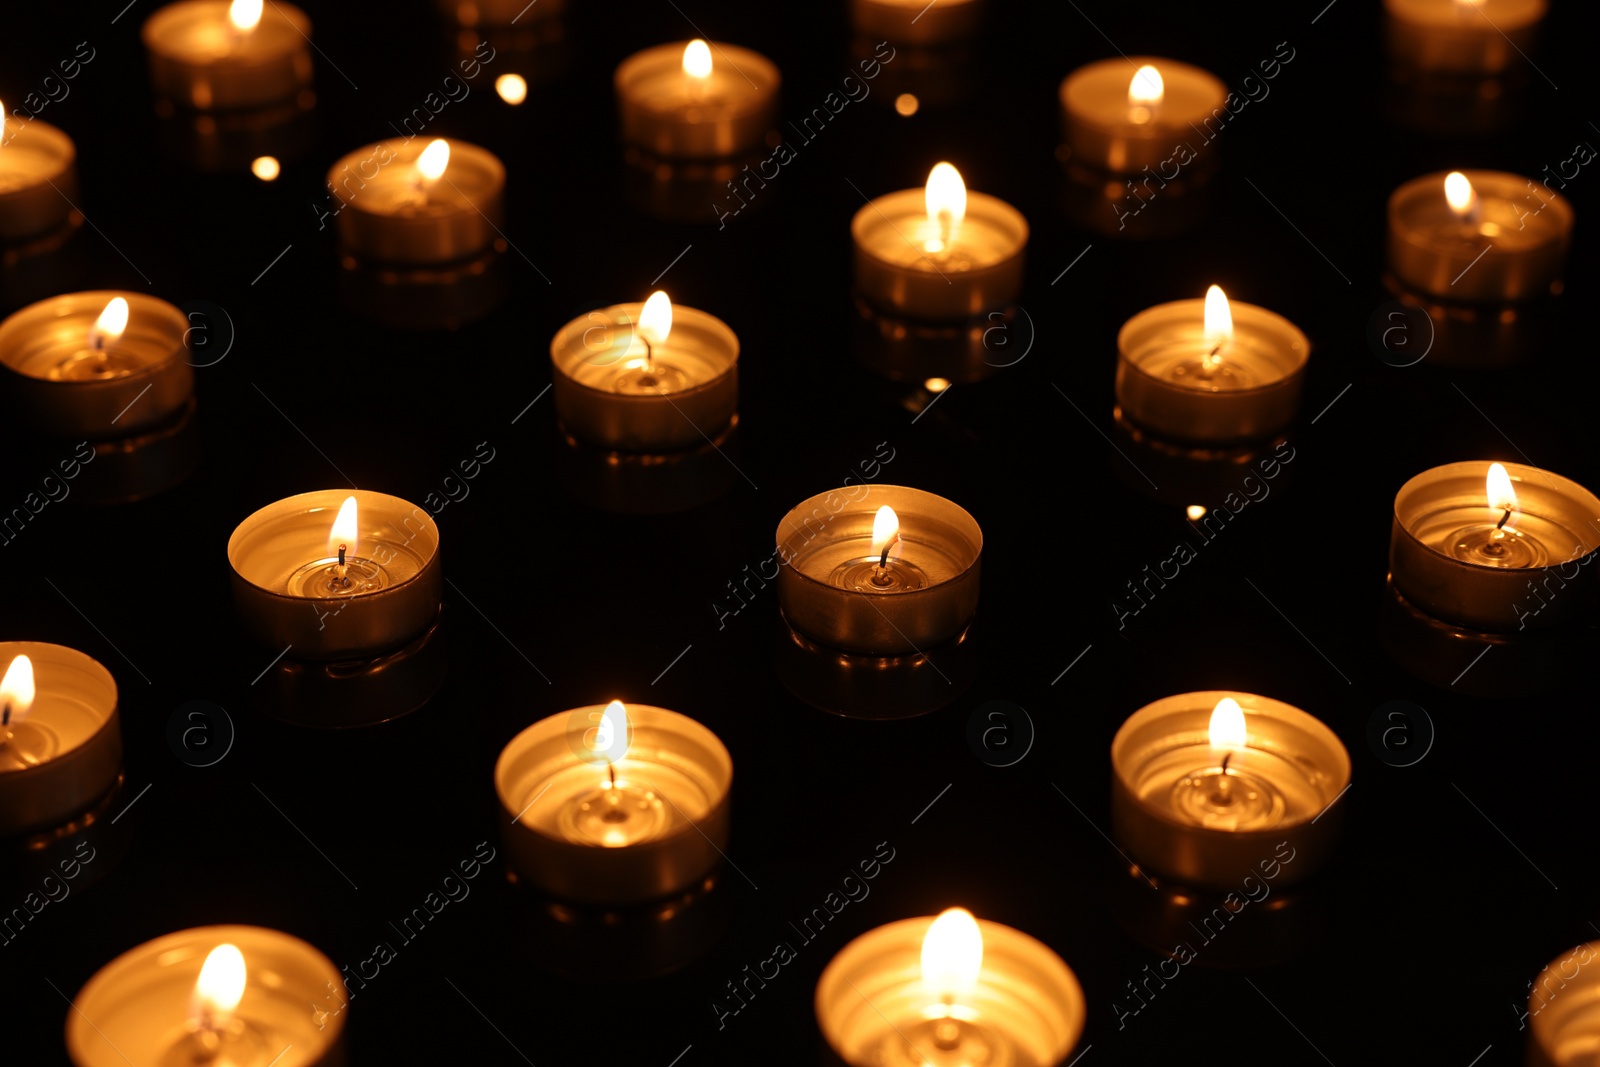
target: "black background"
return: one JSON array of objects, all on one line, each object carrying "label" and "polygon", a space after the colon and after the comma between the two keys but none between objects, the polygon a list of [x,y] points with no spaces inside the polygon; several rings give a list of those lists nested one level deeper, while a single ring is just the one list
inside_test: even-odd
[{"label": "black background", "polygon": [[[132,853],[2,947],[7,1062],[60,1063],[67,996],[118,953],[176,928],[239,921],[292,931],[351,969],[481,841],[499,844],[491,765],[509,737],[539,717],[615,697],[682,710],[718,732],[738,768],[725,894],[732,924],[701,960],[669,978],[623,983],[566,980],[514,933],[530,904],[493,864],[350,1005],[347,1038],[355,1062],[522,1062],[669,1064],[816,1061],[812,995],[819,970],[850,938],[879,924],[959,904],[1044,940],[1074,968],[1089,998],[1085,1064],[1247,1058],[1264,1063],[1520,1063],[1526,985],[1544,963],[1596,934],[1592,688],[1499,702],[1425,688],[1386,660],[1375,636],[1394,489],[1423,468],[1468,457],[1526,461],[1599,486],[1588,375],[1596,258],[1579,225],[1559,340],[1521,368],[1475,373],[1384,366],[1363,336],[1379,304],[1384,199],[1399,182],[1431,170],[1475,165],[1535,174],[1596,139],[1591,58],[1575,4],[1552,12],[1522,118],[1492,140],[1452,141],[1402,132],[1384,119],[1378,14],[1357,1],[1261,5],[997,5],[965,101],[899,118],[885,90],[847,108],[725,229],[654,222],[624,201],[610,80],[615,63],[642,46],[703,34],[761,50],[783,69],[786,118],[811,110],[851,72],[844,8],[699,1],[570,6],[568,70],[513,109],[492,94],[493,65],[428,130],[480,143],[505,160],[513,294],[489,319],[454,333],[405,334],[366,323],[339,305],[332,229],[318,230],[324,171],[341,154],[383,136],[451,71],[451,33],[427,3],[308,4],[317,42],[318,144],[274,182],[192,173],[160,152],[137,29],[154,4],[8,6],[0,39],[0,88],[11,105],[87,39],[98,55],[40,117],[67,130],[79,149],[86,265],[65,289],[124,288],[225,307],[238,332],[226,360],[196,372],[206,458],[190,481],[159,498],[108,510],[52,504],[1,552],[4,636],[82,648],[118,676],[126,753]],[[1339,732],[1355,763],[1343,847],[1319,883],[1324,925],[1293,959],[1242,973],[1207,969],[1206,953],[1120,1028],[1112,1005],[1158,956],[1108,917],[1120,859],[1108,843],[1109,740],[1126,715],[1155,698],[1207,687],[1260,692],[1311,711]],[[451,676],[429,707],[393,725],[337,736],[287,729],[249,710],[250,684],[273,654],[247,644],[231,615],[224,543],[242,517],[283,495],[352,484],[420,502],[486,440],[496,458],[441,515]],[[717,626],[725,583],[769,556],[777,518],[802,498],[838,484],[882,442],[896,454],[879,480],[934,490],[971,510],[986,534],[978,680],[947,708],[918,720],[878,724],[830,717],[797,701],[776,680],[774,590]],[[1311,336],[1315,353],[1287,474],[1119,633],[1110,599],[1186,537],[1181,511],[1135,493],[1139,477],[1108,447],[1116,328],[1141,307],[1200,294],[1208,283],[1288,316]],[[672,518],[616,518],[578,505],[556,485],[554,421],[548,384],[547,340],[562,323],[597,304],[637,299],[688,244],[659,285],[730,323],[742,341],[743,477],[721,501]],[[848,222],[862,197],[917,185],[940,158],[1030,219],[1026,307],[1038,332],[1027,358],[987,383],[957,387],[913,425],[927,398],[880,382],[851,359]],[[1184,240],[1123,244],[1074,228],[1063,215],[1056,86],[1077,65],[1113,53],[1116,47],[1200,63],[1234,86],[1287,40],[1296,57],[1224,132],[1223,210]],[[720,1031],[710,1003],[883,841],[896,853],[872,887]],[[230,755],[206,770],[184,765],[167,746],[168,716],[191,698],[227,707],[239,733]],[[1420,764],[1396,769],[1376,759],[1364,732],[1375,708],[1399,697],[1428,708],[1439,736]],[[1021,704],[1038,730],[1027,758],[1003,770],[984,765],[965,739],[969,715],[991,698]],[[7,511],[46,473],[7,462]],[[1567,190],[1581,217],[1594,199],[1587,167]]]}]

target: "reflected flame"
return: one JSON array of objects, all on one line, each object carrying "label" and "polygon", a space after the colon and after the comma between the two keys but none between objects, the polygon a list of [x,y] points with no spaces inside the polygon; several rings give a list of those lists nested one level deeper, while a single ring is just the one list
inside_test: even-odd
[{"label": "reflected flame", "polygon": [[[874,517],[870,552],[872,557],[881,558],[885,548],[897,549],[900,543],[898,518],[891,506],[880,506]],[[891,551],[890,558],[898,558],[898,551]]]},{"label": "reflected flame", "polygon": [[1477,196],[1468,178],[1460,171],[1452,171],[1445,177],[1444,186],[1446,200],[1452,211],[1460,218],[1464,220],[1472,216],[1477,206]]},{"label": "reflected flame", "polygon": [[192,1021],[206,1030],[217,1031],[225,1029],[242,997],[246,983],[246,966],[241,951],[231,943],[224,943],[211,950],[203,963],[191,1000],[190,1013]]},{"label": "reflected flame", "polygon": [[1227,345],[1232,342],[1234,330],[1230,304],[1220,286],[1212,285],[1207,290],[1204,306],[1204,338],[1207,346],[1212,349]]},{"label": "reflected flame", "polygon": [[36,692],[33,669],[30,658],[25,655],[18,655],[12,660],[0,682],[0,714],[5,720],[0,726],[14,724],[26,715],[34,702]]},{"label": "reflected flame", "polygon": [[1224,697],[1216,705],[1209,720],[1209,744],[1213,749],[1226,750],[1236,750],[1245,747],[1248,738],[1243,710],[1239,704],[1231,697]]},{"label": "reflected flame", "polygon": [[1142,108],[1153,109],[1162,103],[1164,96],[1164,81],[1158,69],[1151,65],[1145,65],[1138,68],[1131,80],[1128,91],[1128,105],[1130,109]]},{"label": "reflected flame", "polygon": [[958,229],[965,215],[967,206],[967,189],[957,169],[947,162],[940,162],[932,168],[925,187],[925,208],[930,225],[936,235],[923,242],[927,252],[940,252],[946,250],[954,241]]},{"label": "reflected flame", "polygon": [[498,76],[494,84],[496,92],[505,103],[512,105],[519,105],[523,103],[527,96],[528,89],[526,80],[520,75],[512,73],[508,73]]},{"label": "reflected flame", "polygon": [[129,318],[129,305],[124,297],[114,297],[108,303],[89,331],[89,343],[91,348],[99,349],[120,339],[126,328]]},{"label": "reflected flame", "polygon": [[682,62],[683,70],[689,77],[699,80],[703,80],[709,77],[712,71],[712,57],[708,43],[700,38],[689,42],[684,51]]},{"label": "reflected flame", "polygon": [[434,140],[428,144],[416,161],[417,171],[426,185],[431,185],[440,179],[448,168],[451,152],[449,142],[442,138]]},{"label": "reflected flame", "polygon": [[658,346],[665,342],[669,336],[673,325],[673,308],[668,295],[663,291],[658,290],[650,295],[641,309],[637,330],[642,339],[652,346]]},{"label": "reflected flame", "polygon": [[264,8],[264,0],[232,0],[229,11],[229,19],[234,28],[240,33],[249,33],[257,27],[262,17]]},{"label": "reflected flame", "polygon": [[1503,513],[1507,511],[1515,512],[1519,507],[1518,499],[1508,472],[1502,464],[1497,462],[1491,464],[1488,470],[1486,480],[1486,491],[1489,508]]},{"label": "reflected flame", "polygon": [[970,993],[977,983],[983,959],[983,944],[981,931],[972,913],[960,907],[944,910],[931,924],[923,939],[921,950],[921,977],[930,992],[947,1003],[953,1003],[958,997]]},{"label": "reflected flame", "polygon": [[331,529],[328,541],[328,555],[337,556],[341,547],[346,548],[352,555],[359,541],[359,528],[357,500],[353,495],[343,501]]},{"label": "reflected flame", "polygon": [[607,764],[614,764],[625,756],[629,747],[629,727],[625,704],[614,699],[604,709],[589,746],[597,756]]}]

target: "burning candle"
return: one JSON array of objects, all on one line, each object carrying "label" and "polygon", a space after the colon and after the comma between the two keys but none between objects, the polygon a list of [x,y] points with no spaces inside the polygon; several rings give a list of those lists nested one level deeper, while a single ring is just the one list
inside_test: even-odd
[{"label": "burning candle", "polygon": [[1502,302],[1534,299],[1558,292],[1574,220],[1573,209],[1564,197],[1545,186],[1516,175],[1495,171],[1473,170],[1423,176],[1401,185],[1389,198],[1387,248],[1389,270],[1405,286],[1442,299],[1467,302]]},{"label": "burning candle", "polygon": [[1513,62],[1525,62],[1547,7],[1546,0],[1384,0],[1390,55],[1417,70],[1444,74],[1485,76],[1502,74]]},{"label": "burning candle", "polygon": [[426,511],[399,498],[375,492],[330,490],[306,493],[281,500],[253,513],[233,531],[228,543],[234,601],[243,626],[262,643],[300,660],[323,661],[366,658],[399,648],[428,628],[439,614],[442,591],[438,531]]},{"label": "burning candle", "polygon": [[77,195],[74,143],[61,129],[38,120],[18,123],[7,117],[4,106],[0,102],[0,242],[15,242],[52,230],[67,220]]},{"label": "burning candle", "polygon": [[1526,1067],[1591,1067],[1600,1062],[1600,973],[1590,965],[1600,958],[1600,941],[1593,941],[1576,947],[1549,963],[1530,985],[1527,1014],[1522,1018],[1529,1030]]},{"label": "burning candle", "polygon": [[126,435],[165,421],[190,402],[194,375],[185,344],[190,322],[180,310],[161,300],[133,292],[91,291],[54,297],[26,307],[0,322],[0,362],[17,417],[52,435],[98,439]]},{"label": "burning candle", "polygon": [[5,672],[0,679],[0,838],[57,826],[88,810],[116,784],[121,771],[121,743],[115,680],[103,666],[81,652],[61,646],[36,642],[4,642],[0,644],[0,664]]},{"label": "burning candle", "polygon": [[874,929],[850,942],[829,962],[818,982],[814,1005],[821,1032],[837,1056],[850,1066],[1007,1064],[1013,1067],[1048,1067],[1065,1061],[1082,1032],[1086,1013],[1084,994],[1074,974],[1052,949],[1020,931],[991,921],[978,920],[967,910],[953,907],[936,916],[905,919]]},{"label": "burning candle", "polygon": [[915,46],[940,45],[973,35],[981,24],[984,8],[982,0],[941,0],[937,3],[929,3],[925,0],[852,0],[850,10],[853,31],[859,36],[875,40],[885,40]]},{"label": "burning candle", "polygon": [[1285,318],[1252,304],[1230,303],[1221,289],[1213,284],[1203,300],[1182,300],[1151,307],[1128,320],[1119,333],[1116,393],[1122,414],[1129,420],[1163,436],[1186,441],[1216,442],[1268,438],[1289,426],[1298,410],[1310,345],[1304,334]]},{"label": "burning candle", "polygon": [[699,446],[730,424],[737,412],[739,342],[732,330],[722,321],[698,309],[673,305],[665,292],[656,291],[643,303],[615,304],[572,320],[559,330],[551,342],[554,401],[559,420],[575,436],[587,443],[619,451],[661,453]]},{"label": "burning candle", "polygon": [[664,158],[711,159],[733,156],[760,147],[776,126],[780,75],[777,67],[763,55],[734,45],[698,40],[661,45],[635,53],[618,66],[613,79],[619,103],[622,141]]},{"label": "burning candle", "polygon": [[1197,67],[1158,57],[1102,59],[1078,69],[1061,82],[1060,93],[1066,145],[1073,160],[1098,169],[1127,175],[1166,164],[1184,167],[1198,156],[1191,141],[1198,137],[1203,147],[1216,132],[1207,133],[1206,122],[1225,123],[1230,115],[1223,107],[1229,91],[1214,75]]},{"label": "burning candle", "polygon": [[337,216],[341,246],[348,254],[382,263],[419,266],[451,263],[482,252],[499,238],[503,219],[504,164],[487,150],[458,140],[439,138],[422,145],[419,141],[379,142],[362,148],[340,159],[328,173],[327,184],[341,204]]},{"label": "burning candle", "polygon": [[898,191],[874,199],[857,211],[851,223],[856,288],[879,308],[911,318],[948,321],[968,318],[1015,299],[1021,289],[1024,253],[1030,229],[1021,213],[998,198],[968,191],[956,167],[942,161],[931,170],[925,188]]},{"label": "burning candle", "polygon": [[67,1049],[75,1067],[125,1067],[128,1063],[225,1067],[329,1067],[342,1061],[343,1013],[313,1010],[341,985],[342,975],[324,955],[302,940],[273,930],[248,925],[198,927],[165,935],[126,952],[98,971],[77,995],[66,1024]]},{"label": "burning candle", "polygon": [[946,499],[920,490],[890,485],[859,486],[822,493],[801,502],[782,519],[776,532],[777,550],[784,565],[778,575],[778,603],[789,624],[796,630],[833,648],[880,655],[917,651],[963,632],[973,618],[978,601],[982,534],[972,515]]},{"label": "burning candle", "polygon": [[1600,498],[1568,479],[1527,465],[1478,462],[1457,462],[1426,471],[1407,481],[1396,495],[1390,549],[1391,579],[1396,590],[1413,605],[1435,618],[1485,632],[1505,632],[1570,622],[1584,606],[1582,594],[1550,595],[1579,579],[1594,585],[1594,574],[1584,574],[1577,563],[1600,545]]},{"label": "burning candle", "polygon": [[517,735],[501,753],[494,772],[496,791],[508,820],[504,831],[509,860],[518,877],[542,891],[562,899],[609,905],[632,904],[668,896],[693,886],[714,867],[727,843],[732,760],[722,742],[710,730],[686,716],[658,707],[612,703],[580,708],[540,720]]},{"label": "burning candle", "polygon": [[145,22],[141,33],[148,53],[152,84],[157,95],[200,110],[225,110],[261,107],[293,96],[311,85],[310,22],[302,10],[282,0],[264,6],[263,0],[182,0],[156,10]]},{"label": "burning candle", "polygon": [[1336,842],[1340,812],[1330,810],[1350,782],[1351,764],[1347,751],[1332,730],[1302,710],[1269,698],[1238,692],[1194,692],[1163,698],[1135,712],[1118,731],[1111,746],[1114,780],[1112,808],[1114,833],[1137,863],[1196,887],[1235,888],[1247,877],[1263,873],[1262,864],[1281,865],[1280,885],[1302,880],[1323,864]]}]

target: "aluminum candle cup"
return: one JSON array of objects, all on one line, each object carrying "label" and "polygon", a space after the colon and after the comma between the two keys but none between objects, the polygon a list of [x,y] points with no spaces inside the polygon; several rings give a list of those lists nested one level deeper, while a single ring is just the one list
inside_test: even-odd
[{"label": "aluminum candle cup", "polygon": [[89,809],[114,786],[121,769],[121,744],[116,685],[112,675],[94,659],[71,648],[47,643],[17,641],[0,643],[0,675],[21,655],[31,662],[34,695],[30,703],[2,693],[0,702],[11,708],[10,724],[0,728],[0,838],[56,826]]},{"label": "aluminum candle cup", "polygon": [[1388,46],[1391,57],[1407,66],[1431,73],[1485,76],[1503,74],[1512,63],[1525,62],[1547,8],[1546,0],[1384,0]]},{"label": "aluminum candle cup", "polygon": [[897,921],[877,928],[851,941],[831,960],[818,981],[814,1007],[821,1032],[837,1056],[851,1067],[917,1067],[930,1063],[1004,1064],[1008,1067],[1048,1067],[1065,1062],[1082,1033],[1086,1014],[1085,998],[1075,975],[1052,949],[1024,933],[992,921],[976,920],[981,940],[981,964],[969,989],[950,999],[943,995],[938,977],[927,974],[923,949],[936,917],[928,916]]},{"label": "aluminum candle cup", "polygon": [[[500,160],[488,151],[462,141],[442,138],[424,143],[420,138],[407,142],[377,142],[344,156],[330,170],[326,181],[340,205],[336,217],[342,250],[355,256],[397,266],[421,266],[451,263],[482,251],[495,242],[504,223],[503,195],[506,173]],[[430,178],[423,169],[425,152],[440,140],[448,145],[447,162],[441,174]]]},{"label": "aluminum candle cup", "polygon": [[313,77],[310,50],[311,23],[302,10],[282,0],[274,0],[263,7],[258,23],[248,29],[239,27],[230,16],[230,0],[181,0],[157,10],[144,23],[141,34],[148,53],[151,80],[156,95],[199,110],[225,110],[257,107],[281,101],[310,86]]},{"label": "aluminum candle cup", "polygon": [[0,115],[0,242],[15,242],[52,230],[66,221],[78,196],[75,166],[75,146],[69,137],[58,128],[38,120],[24,124]]},{"label": "aluminum candle cup", "polygon": [[[227,542],[235,606],[243,627],[265,647],[282,650],[297,660],[326,661],[367,658],[397,649],[428,628],[439,613],[442,593],[438,530],[425,510],[399,498],[370,491],[325,490],[291,496],[256,511],[237,527]],[[338,553],[331,536],[345,500],[356,500],[356,530],[342,540],[348,547],[344,581],[337,580]]]},{"label": "aluminum candle cup", "polygon": [[1469,460],[1430,469],[1405,482],[1395,499],[1390,551],[1391,581],[1406,600],[1431,617],[1475,630],[1498,633],[1555,626],[1573,620],[1586,605],[1597,579],[1584,558],[1600,547],[1600,498],[1571,480],[1528,465],[1503,463],[1512,496],[1493,505],[1490,498],[1504,495],[1489,488],[1490,462]]},{"label": "aluminum candle cup", "polygon": [[[56,436],[96,439],[127,435],[165,420],[189,403],[193,389],[193,369],[187,359],[185,340],[190,322],[179,309],[159,299],[133,292],[92,291],[60,295],[23,308],[0,323],[0,366],[17,415],[41,432]],[[117,331],[98,325],[115,299],[126,301],[126,325]]]},{"label": "aluminum candle cup", "polygon": [[[1110,747],[1114,774],[1112,805],[1113,832],[1137,864],[1195,887],[1238,889],[1247,877],[1268,878],[1281,885],[1301,881],[1324,864],[1336,842],[1342,812],[1332,808],[1350,782],[1351,764],[1347,751],[1331,729],[1304,711],[1265,697],[1245,693],[1218,691],[1181,694],[1159,700],[1137,711],[1121,726]],[[1219,705],[1226,697],[1242,709],[1242,730],[1229,745],[1212,746]]]},{"label": "aluminum candle cup", "polygon": [[1231,302],[1232,335],[1212,357],[1218,341],[1205,327],[1205,299],[1159,304],[1130,318],[1119,332],[1115,391],[1123,415],[1132,422],[1171,440],[1216,443],[1268,438],[1289,427],[1298,411],[1310,347],[1307,337],[1287,319],[1255,305]]},{"label": "aluminum candle cup", "polygon": [[[1205,122],[1229,115],[1223,106],[1229,91],[1221,81],[1205,70],[1169,59],[1141,56],[1101,60],[1078,69],[1063,81],[1059,92],[1063,115],[1065,141],[1073,160],[1106,171],[1130,174],[1168,162],[1187,163],[1179,151],[1197,133],[1205,139]],[[1147,66],[1156,68],[1160,79],[1136,77]],[[1190,148],[1189,160],[1197,154]]]},{"label": "aluminum candle cup", "polygon": [[[271,929],[241,925],[196,927],[159,937],[122,954],[98,971],[76,996],[66,1021],[66,1048],[75,1067],[127,1067],[128,1062],[150,1065],[222,1063],[279,1067],[335,1067],[342,1062],[343,1010],[318,1010],[342,985],[341,973],[322,953],[302,940]],[[213,949],[232,944],[244,958],[244,986],[239,1002],[225,1023],[210,1033],[192,1015],[203,964]],[[209,1056],[205,1039],[215,1036],[218,1048]]]},{"label": "aluminum candle cup", "polygon": [[1558,291],[1574,222],[1574,212],[1567,199],[1545,186],[1517,175],[1495,171],[1473,170],[1460,172],[1470,184],[1471,205],[1456,209],[1447,197],[1445,171],[1420,177],[1397,188],[1388,201],[1387,259],[1389,269],[1402,284],[1443,300],[1467,302],[1514,302],[1547,296]]},{"label": "aluminum candle cup", "polygon": [[583,707],[542,719],[518,734],[502,751],[494,771],[495,789],[508,820],[505,830],[508,860],[520,879],[557,898],[593,904],[624,905],[658,899],[693,887],[720,860],[728,835],[732,758],[713,732],[686,716],[653,706],[629,704],[613,738],[621,748],[610,761],[598,756],[594,744],[613,705]]},{"label": "aluminum candle cup", "polygon": [[648,361],[639,323],[644,303],[625,303],[603,308],[568,322],[551,341],[553,399],[559,419],[574,437],[588,444],[622,452],[663,453],[698,447],[727,427],[737,413],[739,341],[733,331],[718,318],[694,308],[672,305],[669,336],[651,345]]},{"label": "aluminum candle cup", "polygon": [[852,28],[857,35],[875,40],[885,40],[913,46],[933,46],[974,35],[981,24],[984,8],[982,0],[941,0],[933,5],[921,0],[851,0],[850,9]]},{"label": "aluminum candle cup", "polygon": [[[877,655],[911,653],[962,633],[975,615],[979,593],[982,532],[972,516],[954,503],[922,490],[890,485],[862,485],[819,494],[801,502],[783,518],[776,531],[777,550],[783,563],[777,578],[779,606],[788,623],[798,632],[834,648]],[[879,512],[887,506],[899,527],[886,565],[876,537]]]},{"label": "aluminum candle cup", "polygon": [[713,159],[739,154],[759,147],[777,126],[780,73],[769,59],[751,50],[725,43],[696,41],[665,44],[634,53],[616,68],[614,83],[619,105],[622,140],[657,156],[672,159]]},{"label": "aluminum candle cup", "polygon": [[1527,1067],[1590,1067],[1600,1053],[1600,974],[1592,965],[1600,955],[1600,940],[1578,946],[1549,963],[1532,983],[1528,1004],[1528,1028]]}]

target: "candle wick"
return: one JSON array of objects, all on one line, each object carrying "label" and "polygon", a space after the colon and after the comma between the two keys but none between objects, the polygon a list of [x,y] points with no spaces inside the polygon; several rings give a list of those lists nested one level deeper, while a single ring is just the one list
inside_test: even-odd
[{"label": "candle wick", "polygon": [[645,350],[645,354],[646,368],[647,372],[653,373],[653,347],[650,341],[641,333],[640,338]]},{"label": "candle wick", "polygon": [[1496,526],[1496,530],[1502,530],[1511,516],[1513,510],[1506,508],[1504,514]]},{"label": "candle wick", "polygon": [[616,775],[614,763],[608,762],[607,766],[610,788],[615,789],[616,785]]},{"label": "candle wick", "polygon": [[1227,774],[1228,765],[1234,752],[1228,751],[1221,760],[1220,769],[1222,774],[1225,775]]},{"label": "candle wick", "polygon": [[340,567],[346,567],[346,558],[347,546],[341,544],[338,549],[338,559]]}]

